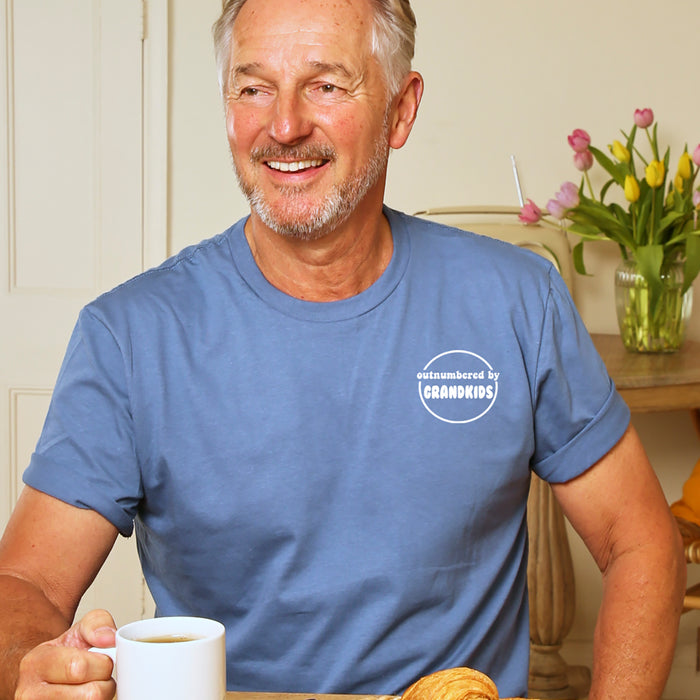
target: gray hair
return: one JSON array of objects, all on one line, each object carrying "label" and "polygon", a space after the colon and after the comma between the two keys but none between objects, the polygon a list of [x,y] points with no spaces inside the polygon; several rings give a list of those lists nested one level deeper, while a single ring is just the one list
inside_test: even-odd
[{"label": "gray hair", "polygon": [[[372,54],[377,58],[383,70],[389,94],[392,98],[397,94],[402,81],[410,71],[415,47],[416,20],[409,0],[370,0],[374,11],[371,41]],[[228,0],[225,4],[221,15],[213,27],[215,53],[221,95],[225,94],[228,78],[233,26],[238,15],[246,0]]]}]

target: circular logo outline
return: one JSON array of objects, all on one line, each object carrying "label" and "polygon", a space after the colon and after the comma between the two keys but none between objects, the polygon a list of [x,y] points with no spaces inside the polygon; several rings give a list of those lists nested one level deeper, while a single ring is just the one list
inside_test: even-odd
[{"label": "circular logo outline", "polygon": [[[422,385],[422,376],[418,383],[418,389],[421,402],[426,410],[437,419],[444,422],[452,424],[466,424],[478,420],[491,410],[495,402],[498,395],[498,380],[494,379],[493,383],[494,387],[494,395],[487,408],[475,417],[464,420],[455,420],[442,417],[433,411],[426,403],[423,396]],[[483,362],[490,371],[494,371],[489,362],[479,355],[473,352],[464,350],[451,350],[441,353],[434,357],[426,364],[421,373],[424,373],[434,362],[447,355],[453,355],[458,354],[469,355]]]}]

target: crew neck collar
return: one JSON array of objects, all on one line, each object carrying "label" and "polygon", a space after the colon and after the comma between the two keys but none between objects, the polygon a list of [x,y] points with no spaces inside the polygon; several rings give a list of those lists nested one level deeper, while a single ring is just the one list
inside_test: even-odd
[{"label": "crew neck collar", "polygon": [[383,211],[389,222],[393,240],[393,250],[391,260],[382,274],[369,288],[358,294],[343,300],[324,302],[315,302],[298,299],[281,291],[269,283],[258,267],[244,233],[244,227],[248,217],[240,221],[231,229],[229,239],[232,257],[238,272],[255,294],[263,301],[283,314],[302,320],[328,322],[344,320],[365,314],[380,304],[391,295],[399,283],[405,272],[410,255],[410,241],[407,229],[401,215],[385,206]]}]

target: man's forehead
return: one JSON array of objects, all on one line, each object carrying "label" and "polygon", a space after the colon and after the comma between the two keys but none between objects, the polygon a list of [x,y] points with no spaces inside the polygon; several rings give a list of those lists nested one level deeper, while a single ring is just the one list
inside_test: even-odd
[{"label": "man's forehead", "polygon": [[233,28],[235,34],[238,27],[245,27],[246,32],[255,31],[260,34],[279,35],[307,33],[338,32],[368,36],[373,12],[370,0],[247,0],[241,8]]},{"label": "man's forehead", "polygon": [[[317,67],[343,73],[357,73],[372,53],[369,28],[370,16],[360,17],[357,11],[357,0],[353,3],[345,0],[335,4],[320,0],[247,0],[233,27],[233,37],[230,60],[231,72],[235,75],[256,73],[267,67],[284,67],[285,62],[311,69]],[[250,13],[242,12],[250,5]]]}]

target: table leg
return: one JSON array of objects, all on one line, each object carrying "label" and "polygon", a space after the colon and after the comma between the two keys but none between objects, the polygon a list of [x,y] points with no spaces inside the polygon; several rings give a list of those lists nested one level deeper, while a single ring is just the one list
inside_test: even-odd
[{"label": "table leg", "polygon": [[563,514],[548,484],[533,474],[528,503],[529,557],[527,577],[530,603],[530,629],[531,651],[529,679],[529,696],[546,699],[553,698],[574,700],[587,693],[590,682],[590,671],[584,667],[569,667],[559,653],[564,639],[571,629],[575,607],[575,586],[572,561]]}]

